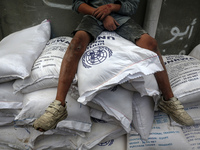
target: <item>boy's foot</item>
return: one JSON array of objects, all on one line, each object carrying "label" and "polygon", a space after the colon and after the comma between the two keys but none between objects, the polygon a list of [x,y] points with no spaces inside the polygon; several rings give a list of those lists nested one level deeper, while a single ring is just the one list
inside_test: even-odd
[{"label": "boy's foot", "polygon": [[38,130],[42,132],[44,132],[51,129],[54,129],[58,123],[59,122],[65,119],[68,115],[66,108],[67,109],[66,104],[65,107],[62,106],[60,101],[56,100],[54,100],[49,106],[46,110],[44,114],[39,118],[34,121],[33,126],[36,130]]},{"label": "boy's foot", "polygon": [[172,98],[168,101],[163,100],[163,96],[158,103],[158,108],[162,111],[169,115],[173,120],[182,125],[188,126],[193,125],[194,125],[194,122],[190,115],[184,110],[184,107],[178,99],[174,97]]}]

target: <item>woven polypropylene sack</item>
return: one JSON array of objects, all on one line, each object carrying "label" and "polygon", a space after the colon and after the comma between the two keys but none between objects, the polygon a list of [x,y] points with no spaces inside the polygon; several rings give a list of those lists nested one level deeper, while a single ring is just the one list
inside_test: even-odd
[{"label": "woven polypropylene sack", "polygon": [[50,37],[50,22],[46,20],[44,20],[41,24],[15,32],[9,35],[2,40],[0,42],[0,64],[1,62],[0,69],[0,83],[20,78],[23,79],[29,76],[31,72],[31,69],[35,60],[38,58],[49,39]]},{"label": "woven polypropylene sack", "polygon": [[167,71],[172,89],[173,92],[176,97],[181,101],[183,105],[188,106],[186,107],[192,106],[196,103],[199,103],[200,91],[200,60],[197,59],[191,56],[185,55],[165,55],[167,56],[163,56],[163,60],[164,60]]},{"label": "woven polypropylene sack", "polygon": [[32,68],[31,72],[30,77],[27,78],[23,80],[21,79],[16,80],[13,86],[15,92],[19,92],[20,91],[23,93],[28,93],[47,88],[55,87],[58,85],[58,81],[62,60],[69,44],[71,40],[71,37],[67,37],[63,36],[64,37],[59,37],[49,40],[40,56],[35,62]]},{"label": "woven polypropylene sack", "polygon": [[104,32],[99,35],[95,41],[88,46],[79,63],[77,75],[78,75],[78,84],[80,96],[78,101],[85,104],[89,101],[99,92],[114,86],[139,77],[147,75],[152,74],[163,69],[158,57],[157,54],[149,50],[144,49],[137,46],[131,42],[121,37],[114,32]]}]

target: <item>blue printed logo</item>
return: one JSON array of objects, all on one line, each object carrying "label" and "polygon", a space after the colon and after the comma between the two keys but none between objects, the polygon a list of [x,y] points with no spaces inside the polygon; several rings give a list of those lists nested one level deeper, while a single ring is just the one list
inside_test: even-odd
[{"label": "blue printed logo", "polygon": [[97,65],[101,63],[107,59],[108,58],[112,56],[112,50],[105,46],[101,46],[99,47],[95,47],[94,49],[86,51],[83,56],[82,59],[83,66],[86,68],[91,68],[93,64],[94,65]]},{"label": "blue printed logo", "polygon": [[106,121],[99,119],[91,117],[92,120],[96,123],[108,123]]},{"label": "blue printed logo", "polygon": [[112,140],[106,141],[108,142],[99,143],[98,146],[111,146],[113,144],[114,140],[113,138]]}]

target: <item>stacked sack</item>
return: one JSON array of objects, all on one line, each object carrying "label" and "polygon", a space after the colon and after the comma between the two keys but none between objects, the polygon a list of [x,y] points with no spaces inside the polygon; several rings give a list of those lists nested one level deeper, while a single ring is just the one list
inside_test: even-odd
[{"label": "stacked sack", "polygon": [[[52,99],[55,95],[56,88],[48,89],[48,87],[45,92],[39,90],[41,89],[32,90],[32,92],[23,92],[14,90],[13,85],[16,84],[15,82],[27,79],[32,76],[32,75],[36,61],[38,63],[40,57],[50,38],[50,23],[48,20],[44,20],[41,24],[16,32],[4,38],[0,43],[0,60],[1,64],[0,69],[0,127],[1,134],[0,139],[0,149],[35,149],[37,144],[37,149],[43,149],[51,147],[55,148],[56,147],[60,148],[61,147],[69,148],[73,147],[69,141],[77,135],[84,136],[84,132],[75,131],[67,129],[51,131],[47,132],[44,134],[39,132],[32,128],[31,124],[34,118],[35,117],[42,112],[44,108],[40,107],[45,107],[49,100],[48,98]],[[90,117],[87,116],[88,120],[84,120],[89,127],[82,129],[85,130],[89,129],[91,121],[90,122]],[[71,106],[80,108],[76,101],[75,100],[75,105],[72,99]],[[51,140],[59,139],[63,139],[62,143],[60,140],[59,140],[54,143],[52,142],[48,145]],[[84,109],[83,105],[84,112],[80,109],[81,114],[86,114],[85,111],[89,113],[88,109]],[[41,142],[40,138],[44,138],[45,136],[46,138],[45,142]],[[74,122],[70,120],[68,124],[73,126]],[[39,103],[35,103],[36,99],[40,101]],[[76,121],[80,121],[76,118],[72,118]],[[44,96],[48,96],[45,101]],[[27,114],[23,114],[24,111]],[[37,94],[32,93],[33,91]],[[77,114],[76,116],[80,118]],[[37,79],[37,83],[39,82]]]},{"label": "stacked sack", "polygon": [[[95,81],[107,83],[108,79],[110,83],[92,93],[92,98],[87,102],[91,101],[91,104],[85,105],[76,100],[79,98],[83,98],[84,96],[79,97],[80,82],[77,86],[77,81],[81,74],[86,74],[84,68],[92,68],[85,62],[82,70],[77,74],[66,98],[69,116],[58,124],[56,129],[43,133],[37,131],[32,128],[32,124],[35,119],[42,115],[48,106],[55,98],[61,62],[67,48],[71,40],[71,37],[59,37],[50,40],[50,23],[46,20],[39,25],[16,32],[3,39],[0,44],[1,54],[0,60],[2,61],[0,78],[1,98],[1,132],[5,134],[0,141],[1,147],[21,149],[53,149],[57,148],[80,149],[98,149],[98,143],[103,142],[112,141],[109,146],[115,148],[113,139],[120,138],[124,140],[126,133],[130,131],[133,117],[139,128],[138,115],[132,115],[136,112],[132,110],[132,102],[133,92],[125,89],[118,85],[127,81],[161,70],[159,62],[156,64],[158,58],[155,54],[150,52],[140,57],[143,52],[138,51],[139,48],[134,45],[130,42],[125,40],[113,33],[106,32],[99,36],[99,39],[89,46],[82,60],[88,59],[87,55],[91,49],[96,53],[100,44],[99,55],[105,63],[106,58],[110,58],[108,64],[114,60],[123,57],[123,61],[119,61],[110,68],[118,69],[108,76],[107,81],[98,81],[97,75],[93,76]],[[156,69],[142,70],[139,67],[144,64]],[[123,45],[127,45],[126,49],[127,53],[121,52]],[[107,45],[115,40],[115,48],[110,48],[113,44]],[[149,107],[153,108],[151,99]],[[113,80],[110,80],[113,76],[118,77]],[[136,54],[135,59],[133,59],[133,52]],[[126,101],[123,106],[121,99]],[[108,103],[103,104],[108,97]],[[107,144],[100,144],[101,147]],[[120,46],[118,41],[122,41]],[[106,74],[106,69],[102,74]],[[82,69],[80,64],[79,70]]]},{"label": "stacked sack", "polygon": [[[155,103],[155,113],[153,126],[147,141],[142,141],[140,137],[139,137],[133,133],[128,134],[127,149],[130,150],[136,149],[141,150],[157,149],[161,150],[176,149],[182,149],[186,150],[195,149],[200,149],[199,144],[200,134],[200,125],[199,127],[200,119],[200,105],[199,101],[200,93],[200,50],[200,44],[193,49],[189,55],[167,55],[163,56],[163,58],[168,74],[170,82],[174,95],[180,100],[184,107],[184,108],[193,119],[196,125],[187,127],[182,125],[178,124],[170,118],[165,114],[158,111]],[[151,84],[155,87],[156,85]]]},{"label": "stacked sack", "polygon": [[[103,149],[108,150],[117,149],[124,150],[138,147],[146,149],[153,147],[160,150],[161,147],[171,146],[172,150],[182,143],[181,149],[190,149],[192,144],[199,145],[195,143],[188,143],[186,136],[194,130],[179,126],[173,127],[171,123],[175,126],[168,116],[156,110],[156,104],[160,94],[155,78],[152,74],[163,69],[156,54],[148,50],[140,48],[129,41],[122,38],[114,32],[104,32],[98,36],[96,40],[88,46],[79,63],[77,75],[75,77],[66,98],[68,113],[68,117],[59,123],[55,129],[42,133],[32,128],[33,121],[44,113],[49,104],[55,99],[61,63],[63,57],[72,38],[65,36],[50,39],[50,25],[49,21],[45,20],[40,24],[14,33],[4,38],[0,43],[0,60],[1,64],[0,69],[0,130],[3,136],[0,137],[0,149],[34,149],[38,150],[47,149],[60,150],[64,149],[95,150]],[[198,89],[196,83],[192,93],[181,90],[180,92],[173,87],[176,96],[185,103],[187,111],[194,107],[194,103],[198,103]],[[173,135],[179,135],[183,142],[172,144],[170,142],[175,142]],[[166,56],[166,60],[177,58],[184,56]],[[187,101],[186,93],[190,93],[192,101]],[[156,138],[159,139],[158,146],[152,145]],[[177,85],[178,81],[171,81],[175,75],[171,75],[170,81]],[[154,137],[158,133],[158,129],[160,134],[165,135],[160,137]],[[198,64],[190,59],[191,65]],[[169,73],[172,66],[167,67],[167,62],[166,65]],[[194,131],[198,132],[197,125]],[[170,60],[170,64],[176,65]],[[165,136],[169,132],[171,136]],[[169,139],[162,143],[165,138]],[[194,123],[198,124],[197,119]]]},{"label": "stacked sack", "polygon": [[0,125],[1,136],[0,138],[1,148],[10,149],[12,148],[21,149],[33,148],[33,142],[39,134],[33,130],[26,127],[19,127],[15,125],[13,120],[19,113],[23,107],[23,94],[21,93],[13,94],[13,84],[16,79],[24,79],[31,75],[31,69],[35,60],[38,58],[50,37],[50,24],[46,19],[42,23],[33,27],[16,32],[4,38],[0,43],[0,60],[1,64],[0,69],[0,101],[1,127]]}]

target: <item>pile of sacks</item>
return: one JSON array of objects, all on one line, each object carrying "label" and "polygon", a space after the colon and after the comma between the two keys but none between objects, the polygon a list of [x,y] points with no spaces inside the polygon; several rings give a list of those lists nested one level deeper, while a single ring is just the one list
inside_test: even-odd
[{"label": "pile of sacks", "polygon": [[[129,150],[137,148],[143,150],[152,148],[157,149],[183,149],[187,150],[198,147],[198,134],[193,133],[200,131],[199,125],[200,119],[199,113],[200,79],[200,58],[193,58],[200,55],[200,51],[197,47],[193,55],[189,56],[183,55],[173,55],[163,56],[174,93],[184,105],[186,110],[193,118],[196,125],[189,128],[183,127],[177,124],[166,115],[158,111],[156,106],[159,98],[160,92],[153,73],[163,70],[157,55],[150,51],[138,47],[129,41],[125,40],[114,32],[104,32],[98,36],[96,40],[88,46],[79,63],[78,70],[66,98],[68,113],[68,117],[59,123],[55,129],[42,133],[33,129],[32,126],[34,120],[44,113],[49,104],[55,99],[57,88],[61,62],[63,57],[72,38],[65,36],[50,39],[50,21],[44,20],[41,24],[13,33],[3,39],[0,43],[0,110],[0,148],[3,149],[34,149],[41,150],[46,149],[51,150],[74,149],[85,150],[89,149],[96,150],[100,149],[111,150]],[[182,140],[173,140],[178,136]]]}]

